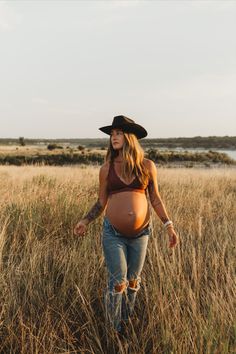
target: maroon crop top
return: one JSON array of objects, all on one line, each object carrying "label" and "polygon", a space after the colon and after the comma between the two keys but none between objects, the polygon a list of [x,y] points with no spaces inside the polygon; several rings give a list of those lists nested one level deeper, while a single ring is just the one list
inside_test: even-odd
[{"label": "maroon crop top", "polygon": [[124,183],[118,176],[116,173],[113,162],[110,162],[110,165],[108,175],[108,189],[109,195],[125,191],[134,191],[142,193],[146,193],[146,189],[144,185],[141,184],[136,176],[134,180],[129,184]]}]

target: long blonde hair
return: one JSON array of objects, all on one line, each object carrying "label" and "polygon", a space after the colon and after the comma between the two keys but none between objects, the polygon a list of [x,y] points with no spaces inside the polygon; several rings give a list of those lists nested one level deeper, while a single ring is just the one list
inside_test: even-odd
[{"label": "long blonde hair", "polygon": [[[124,162],[121,174],[122,179],[131,179],[132,175],[136,175],[140,182],[140,183],[147,187],[148,184],[149,174],[147,169],[144,164],[144,152],[138,141],[136,135],[132,133],[128,133],[124,132],[124,142],[122,150],[122,155]],[[106,156],[105,160],[113,163],[114,159],[118,156],[119,152],[112,147],[111,140],[111,136],[110,138],[109,145]]]}]

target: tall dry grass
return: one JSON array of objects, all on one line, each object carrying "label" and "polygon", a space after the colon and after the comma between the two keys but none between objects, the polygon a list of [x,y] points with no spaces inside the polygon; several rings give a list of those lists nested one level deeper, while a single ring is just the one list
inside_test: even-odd
[{"label": "tall dry grass", "polygon": [[236,295],[235,272],[236,216],[236,169],[193,170],[183,169],[159,169],[158,179],[162,198],[181,238],[181,244],[171,253],[168,247],[168,239],[157,216],[152,211],[152,228],[146,260],[142,275],[142,286],[139,292],[136,305],[136,321],[130,325],[130,335],[128,344],[121,343],[104,324],[103,290],[106,285],[106,271],[101,245],[102,217],[90,224],[87,236],[81,239],[73,235],[73,228],[75,224],[97,198],[98,178],[98,167],[2,167],[0,169],[0,192],[1,198],[0,227],[0,353],[7,353],[155,353],[197,353],[233,353],[236,349]]}]

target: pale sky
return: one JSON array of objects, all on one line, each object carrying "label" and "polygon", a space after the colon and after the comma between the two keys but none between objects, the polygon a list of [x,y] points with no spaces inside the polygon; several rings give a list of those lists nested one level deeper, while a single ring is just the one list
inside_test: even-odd
[{"label": "pale sky", "polygon": [[31,0],[0,0],[0,138],[6,138],[23,136],[27,138],[101,138],[109,137],[97,129],[102,126],[110,125],[115,115],[124,114],[145,127],[150,138],[236,135],[236,0],[202,1],[159,0],[146,1],[126,0],[121,1]]}]

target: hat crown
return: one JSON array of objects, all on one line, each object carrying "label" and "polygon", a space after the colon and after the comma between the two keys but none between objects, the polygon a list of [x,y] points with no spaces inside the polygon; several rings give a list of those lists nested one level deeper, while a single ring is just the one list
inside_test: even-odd
[{"label": "hat crown", "polygon": [[127,124],[133,123],[135,122],[131,119],[122,115],[118,115],[120,116],[115,116],[113,119],[112,126],[117,126]]},{"label": "hat crown", "polygon": [[120,116],[115,116],[113,119],[112,125],[106,126],[100,128],[98,129],[109,135],[111,135],[112,128],[113,129],[121,129],[125,132],[127,133],[131,133],[135,134],[138,139],[139,139],[143,138],[147,136],[147,131],[133,120],[123,115],[118,115]]}]

